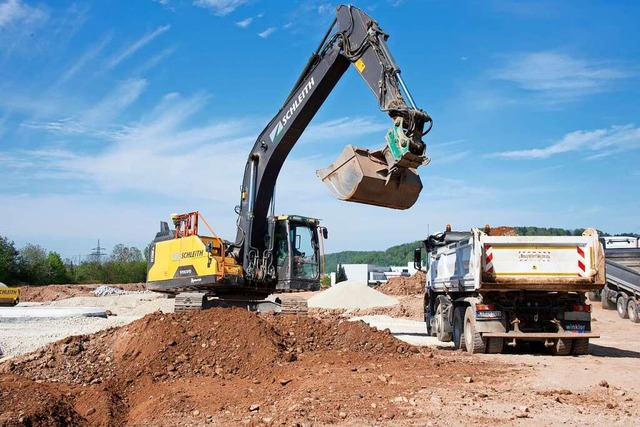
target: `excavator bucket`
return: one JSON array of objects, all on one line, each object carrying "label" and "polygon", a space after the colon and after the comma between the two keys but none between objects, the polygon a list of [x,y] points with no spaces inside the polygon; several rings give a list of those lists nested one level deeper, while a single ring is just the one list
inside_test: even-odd
[{"label": "excavator bucket", "polygon": [[404,210],[414,205],[422,188],[421,180],[415,168],[401,168],[389,174],[389,167],[382,151],[372,151],[362,148],[347,145],[337,160],[326,168],[318,170],[316,174],[329,188],[336,197],[342,200],[397,209]]}]

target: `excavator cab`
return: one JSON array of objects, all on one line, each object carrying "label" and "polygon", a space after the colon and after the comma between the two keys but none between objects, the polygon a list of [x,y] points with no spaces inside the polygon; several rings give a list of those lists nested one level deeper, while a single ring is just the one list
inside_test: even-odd
[{"label": "excavator cab", "polygon": [[319,290],[321,263],[320,239],[326,236],[326,229],[319,226],[319,220],[300,216],[289,215],[291,216],[279,216],[275,218],[273,238],[273,254],[277,275],[276,290]]}]

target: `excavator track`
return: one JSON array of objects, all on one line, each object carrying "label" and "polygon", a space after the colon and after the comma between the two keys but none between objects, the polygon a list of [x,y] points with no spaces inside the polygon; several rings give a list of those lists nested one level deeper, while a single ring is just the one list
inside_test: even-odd
[{"label": "excavator track", "polygon": [[281,302],[280,304],[281,308],[280,313],[285,314],[306,316],[308,313],[308,304],[306,299],[298,297],[288,297],[279,297]]},{"label": "excavator track", "polygon": [[308,305],[306,299],[298,297],[284,296],[279,296],[275,302],[267,300],[236,299],[232,298],[227,299],[221,298],[216,298],[208,299],[206,293],[202,292],[184,292],[176,295],[174,313],[182,313],[193,310],[201,310],[216,307],[238,307],[245,308],[250,311],[267,312],[273,312],[294,315],[307,315],[308,311]]},{"label": "excavator track", "polygon": [[180,313],[189,311],[194,310],[201,310],[205,308],[206,294],[201,292],[184,292],[176,295],[175,300],[175,307],[174,309],[175,313]]}]

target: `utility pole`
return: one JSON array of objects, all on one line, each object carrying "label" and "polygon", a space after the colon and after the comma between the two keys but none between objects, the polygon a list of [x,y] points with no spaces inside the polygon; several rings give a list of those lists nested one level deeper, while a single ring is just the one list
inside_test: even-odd
[{"label": "utility pole", "polygon": [[100,246],[100,241],[98,238],[98,242],[97,247],[92,249],[93,252],[90,255],[93,259],[99,263],[101,263],[101,260],[102,256],[106,255],[106,253],[101,251],[106,250]]}]

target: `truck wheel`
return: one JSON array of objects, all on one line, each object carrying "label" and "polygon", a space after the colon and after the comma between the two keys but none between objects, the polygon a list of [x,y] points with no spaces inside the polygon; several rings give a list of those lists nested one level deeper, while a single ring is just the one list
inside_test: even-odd
[{"label": "truck wheel", "polygon": [[456,307],[454,312],[453,327],[453,331],[452,338],[454,345],[454,349],[460,349],[466,352],[466,345],[464,333],[464,317],[466,308],[467,307],[463,306]]},{"label": "truck wheel", "polygon": [[602,309],[612,309],[614,308],[612,302],[609,300],[608,293],[609,290],[607,286],[605,286],[602,291],[601,296]]},{"label": "truck wheel", "polygon": [[600,296],[598,292],[592,291],[586,293],[587,296],[591,303],[592,302],[598,301],[600,300]]},{"label": "truck wheel", "polygon": [[501,338],[488,338],[487,341],[487,348],[486,352],[490,354],[499,354],[502,352],[504,344],[504,340]]},{"label": "truck wheel", "polygon": [[443,309],[442,308],[443,304],[438,304],[435,315],[435,326],[437,339],[442,342],[450,342],[452,338],[451,333],[445,332],[444,327],[446,321],[447,321],[444,317]]},{"label": "truck wheel", "polygon": [[627,310],[629,319],[634,323],[640,323],[640,316],[638,312],[638,304],[633,296],[628,301]]},{"label": "truck wheel", "polygon": [[560,338],[558,338],[555,342],[553,346],[551,347],[551,351],[552,355],[557,356],[565,356],[570,354],[572,350],[572,340]]},{"label": "truck wheel", "polygon": [[429,305],[427,300],[425,300],[424,307],[424,320],[426,324],[426,325],[427,336],[434,336],[433,331],[431,325],[431,316],[429,310]]},{"label": "truck wheel", "polygon": [[629,317],[627,306],[628,298],[622,294],[617,297],[616,306],[616,307],[619,317],[625,319]]},{"label": "truck wheel", "polygon": [[584,355],[588,354],[589,339],[585,339],[577,339],[573,340],[572,354],[575,355]]},{"label": "truck wheel", "polygon": [[472,354],[479,353],[486,353],[486,342],[479,332],[476,331],[476,325],[475,308],[470,306],[466,308],[464,320],[464,329],[465,341],[467,352]]}]

